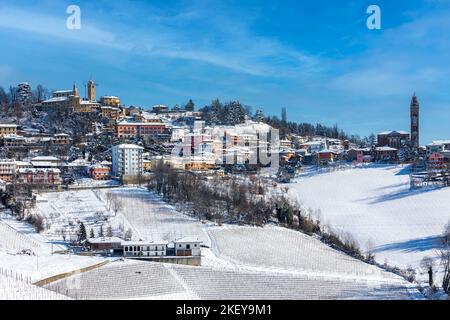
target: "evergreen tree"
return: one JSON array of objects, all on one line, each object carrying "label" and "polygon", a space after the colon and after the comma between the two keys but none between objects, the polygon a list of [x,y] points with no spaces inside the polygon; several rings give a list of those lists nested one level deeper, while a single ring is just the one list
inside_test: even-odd
[{"label": "evergreen tree", "polygon": [[126,241],[130,241],[132,238],[132,230],[130,229],[128,229],[125,233],[124,237]]},{"label": "evergreen tree", "polygon": [[111,225],[109,225],[107,229],[107,237],[112,237],[113,235],[113,233]]},{"label": "evergreen tree", "polygon": [[258,109],[255,114],[255,118],[254,116],[255,121],[259,122],[263,122],[265,118],[264,115],[263,111],[260,109]]},{"label": "evergreen tree", "polygon": [[185,110],[188,111],[193,112],[195,109],[195,105],[193,101],[192,100],[191,98],[187,104],[186,103]]},{"label": "evergreen tree", "polygon": [[79,236],[79,241],[83,241],[87,239],[87,233],[86,228],[83,222],[81,222],[79,227],[78,238]]},{"label": "evergreen tree", "polygon": [[0,106],[6,106],[10,103],[9,102],[8,96],[3,87],[0,86]]},{"label": "evergreen tree", "polygon": [[103,225],[101,225],[100,228],[99,233],[99,237],[104,237]]},{"label": "evergreen tree", "polygon": [[374,145],[375,147],[376,142],[376,138],[374,134],[372,132],[369,137],[369,146],[371,149]]},{"label": "evergreen tree", "polygon": [[92,227],[90,230],[90,238],[95,238],[94,230]]}]

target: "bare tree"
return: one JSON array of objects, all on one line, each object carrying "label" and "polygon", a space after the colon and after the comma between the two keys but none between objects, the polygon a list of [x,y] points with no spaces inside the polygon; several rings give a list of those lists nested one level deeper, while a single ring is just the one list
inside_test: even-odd
[{"label": "bare tree", "polygon": [[440,252],[441,263],[443,268],[443,277],[442,286],[444,291],[448,294],[450,293],[450,221],[446,226],[444,230],[443,239],[443,244],[441,249]]},{"label": "bare tree", "polygon": [[420,264],[421,268],[423,268],[428,274],[429,281],[428,282],[430,287],[434,287],[433,275],[434,271],[434,261],[431,257],[427,256],[425,256],[422,260]]},{"label": "bare tree", "polygon": [[111,210],[111,203],[114,196],[113,193],[109,192],[107,192],[106,195],[106,206],[108,210]]},{"label": "bare tree", "polygon": [[111,202],[111,208],[114,213],[114,216],[117,216],[117,213],[123,209],[123,203],[121,199],[116,195],[114,195]]}]

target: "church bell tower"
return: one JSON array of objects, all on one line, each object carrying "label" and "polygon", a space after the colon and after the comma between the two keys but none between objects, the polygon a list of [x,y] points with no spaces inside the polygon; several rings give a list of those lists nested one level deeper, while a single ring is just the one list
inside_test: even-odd
[{"label": "church bell tower", "polygon": [[410,109],[411,131],[411,144],[413,148],[418,149],[419,147],[419,104],[417,96],[414,94],[411,101]]},{"label": "church bell tower", "polygon": [[96,98],[96,94],[95,89],[96,86],[93,80],[89,80],[88,83],[88,100],[91,102],[95,102]]}]

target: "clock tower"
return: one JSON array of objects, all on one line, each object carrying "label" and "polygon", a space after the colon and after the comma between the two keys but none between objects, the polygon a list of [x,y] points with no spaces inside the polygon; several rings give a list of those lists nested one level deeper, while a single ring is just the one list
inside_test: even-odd
[{"label": "clock tower", "polygon": [[411,145],[413,148],[418,149],[419,147],[419,104],[417,96],[414,94],[411,101],[410,109],[411,131]]}]

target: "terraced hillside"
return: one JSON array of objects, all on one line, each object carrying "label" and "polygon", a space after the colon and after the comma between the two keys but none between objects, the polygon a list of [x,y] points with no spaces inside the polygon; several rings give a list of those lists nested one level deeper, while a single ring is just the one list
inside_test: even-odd
[{"label": "terraced hillside", "polygon": [[152,299],[163,298],[204,299],[245,299],[258,300],[281,299],[407,299],[418,296],[413,293],[412,296],[402,281],[383,281],[345,280],[337,278],[288,274],[269,272],[257,272],[217,269],[205,267],[194,267],[142,262],[144,263],[116,263],[75,277],[78,279],[66,279],[48,286],[48,289],[66,293],[70,297],[82,299]]}]

